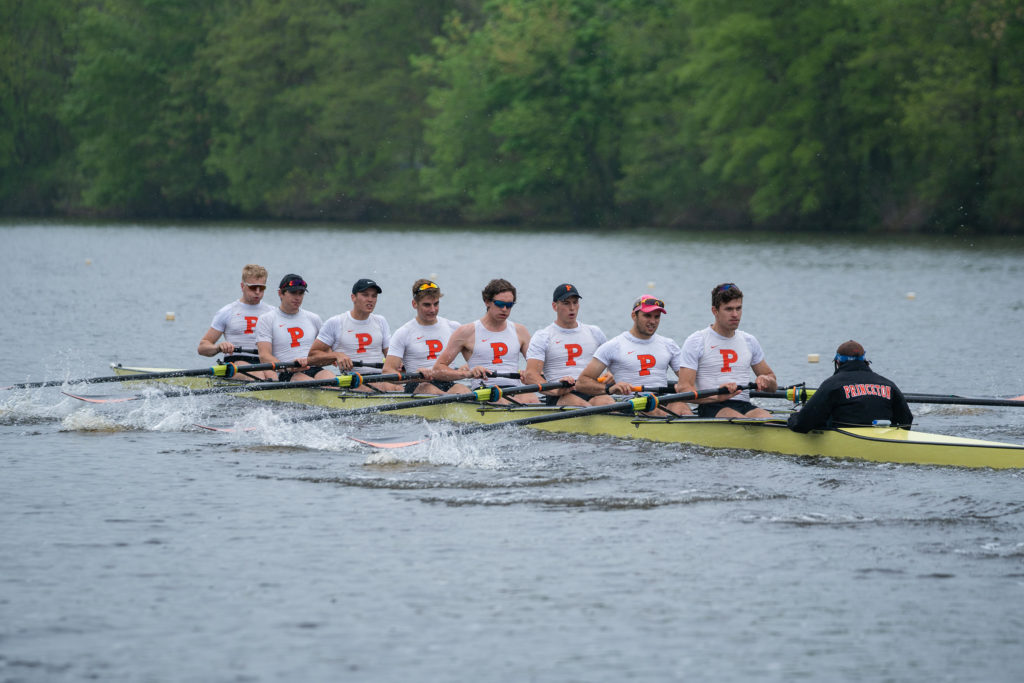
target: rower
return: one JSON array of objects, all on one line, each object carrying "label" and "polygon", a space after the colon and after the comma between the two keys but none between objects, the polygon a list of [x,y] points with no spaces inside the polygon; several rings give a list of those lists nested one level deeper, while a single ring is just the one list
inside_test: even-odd
[{"label": "rower", "polygon": [[738,386],[750,383],[752,371],[757,390],[767,392],[775,391],[777,384],[776,376],[767,363],[761,346],[754,336],[738,329],[742,317],[743,293],[734,283],[722,283],[713,288],[711,298],[711,312],[715,320],[711,325],[690,335],[683,344],[681,366],[676,392],[689,392],[727,387],[730,393],[696,401],[698,405],[697,415],[701,417],[733,418],[738,417],[771,417],[769,412],[751,404],[749,390],[740,391]]},{"label": "rower", "polygon": [[[657,334],[662,314],[668,314],[663,300],[650,295],[643,295],[634,301],[631,314],[633,325],[630,329],[601,345],[577,379],[576,388],[585,394],[632,394],[636,385],[663,387],[668,384],[668,368],[678,373],[681,354],[679,345],[670,338]],[[693,414],[688,405],[681,401],[675,401],[666,405],[667,412],[660,408],[645,414],[657,416]],[[606,369],[613,377],[605,382],[601,380],[602,375],[606,375]]]},{"label": "rower", "polygon": [[[509,281],[502,279],[492,279],[481,292],[485,307],[484,317],[476,321],[462,325],[454,331],[434,367],[435,379],[454,381],[470,378],[481,380],[483,386],[518,386],[522,383],[514,379],[490,377],[492,373],[519,372],[520,357],[525,355],[529,345],[530,335],[526,327],[509,319],[511,310],[516,302],[517,294],[516,289]],[[539,399],[532,393],[515,395],[516,401],[523,403],[537,403]],[[460,353],[468,363],[454,370],[451,365]]]},{"label": "rower", "polygon": [[[389,326],[384,316],[374,313],[382,289],[373,279],[361,278],[353,284],[351,292],[352,310],[329,318],[324,324],[312,345],[310,353],[310,362],[321,365],[335,364],[342,372],[353,371],[353,360],[361,363],[357,371],[362,374],[378,374],[388,351],[391,334]],[[365,384],[356,391],[400,390],[398,385],[377,382],[373,387]]]},{"label": "rower", "polygon": [[610,403],[614,400],[602,391],[598,395],[587,394],[575,388],[576,379],[592,358],[596,349],[607,341],[605,334],[598,326],[579,323],[578,318],[581,296],[574,284],[562,283],[555,288],[551,305],[556,317],[555,322],[533,334],[528,348],[526,367],[522,380],[529,385],[561,380],[569,385],[564,388],[543,392],[542,401],[548,405],[598,405]]},{"label": "rower", "polygon": [[407,383],[404,388],[407,393],[431,394],[456,393],[466,393],[470,390],[463,384],[435,379],[434,365],[454,330],[459,327],[459,323],[439,316],[440,299],[443,295],[438,285],[430,280],[421,278],[412,284],[412,307],[416,312],[415,317],[404,324],[392,336],[383,369],[384,373],[390,374],[404,371],[421,373],[426,381]]},{"label": "rower", "polygon": [[266,363],[300,362],[300,369],[276,373],[268,371],[269,378],[281,381],[297,381],[313,379],[327,379],[334,377],[334,373],[322,367],[309,364],[309,355],[312,344],[323,324],[319,315],[301,308],[307,288],[305,280],[297,274],[288,274],[280,281],[278,293],[281,301],[280,306],[260,316],[257,322],[255,332],[260,361]]},{"label": "rower", "polygon": [[834,360],[834,374],[823,382],[800,411],[788,417],[788,427],[794,431],[804,433],[817,429],[847,426],[866,426],[882,422],[909,429],[913,419],[908,403],[901,391],[894,383],[870,369],[870,362],[866,360],[864,347],[853,339],[838,346]]},{"label": "rower", "polygon": [[[215,315],[208,330],[199,342],[198,353],[203,356],[212,357],[221,353],[225,355],[221,362],[233,362],[239,367],[259,362],[259,356],[251,353],[242,353],[239,349],[254,349],[256,344],[255,335],[256,322],[260,315],[274,309],[262,301],[266,288],[267,270],[258,264],[248,264],[243,267],[240,286],[241,298],[222,307]],[[239,379],[264,379],[265,373],[258,371],[238,374]]]}]

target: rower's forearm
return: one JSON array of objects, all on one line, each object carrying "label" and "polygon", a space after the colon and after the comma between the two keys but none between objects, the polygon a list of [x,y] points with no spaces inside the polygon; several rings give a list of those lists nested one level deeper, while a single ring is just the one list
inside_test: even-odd
[{"label": "rower's forearm", "polygon": [[447,365],[438,363],[433,368],[435,379],[442,381],[456,381],[464,379],[468,376],[467,370],[469,366],[464,366],[458,369],[453,369]]},{"label": "rower's forearm", "polygon": [[606,385],[602,382],[589,376],[581,374],[576,381],[576,387],[580,392],[591,395],[597,395],[606,393]]}]

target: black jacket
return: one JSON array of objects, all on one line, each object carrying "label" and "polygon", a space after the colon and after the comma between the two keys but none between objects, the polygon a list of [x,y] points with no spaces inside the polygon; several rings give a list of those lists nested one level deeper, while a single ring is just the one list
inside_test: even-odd
[{"label": "black jacket", "polygon": [[914,419],[908,404],[900,389],[889,380],[871,371],[866,361],[849,361],[839,366],[833,376],[824,381],[802,409],[789,417],[788,425],[793,431],[805,433],[813,429],[832,427],[871,425],[875,420],[889,420],[894,425],[909,427]]}]

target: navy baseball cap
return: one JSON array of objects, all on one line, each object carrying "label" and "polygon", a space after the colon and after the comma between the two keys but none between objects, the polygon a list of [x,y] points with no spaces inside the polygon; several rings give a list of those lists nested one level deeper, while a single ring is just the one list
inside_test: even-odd
[{"label": "navy baseball cap", "polygon": [[382,293],[382,289],[373,279],[363,278],[356,281],[352,288],[352,295],[371,288],[375,288],[378,293]]}]

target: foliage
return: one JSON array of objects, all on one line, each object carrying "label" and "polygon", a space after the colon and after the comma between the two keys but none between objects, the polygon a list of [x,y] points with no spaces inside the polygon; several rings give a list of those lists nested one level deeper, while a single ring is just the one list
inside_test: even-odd
[{"label": "foliage", "polygon": [[106,215],[173,216],[237,215],[355,220],[523,221],[580,225],[768,226],[835,230],[1024,231],[1024,195],[1016,188],[1024,170],[1024,12],[1019,0],[794,0],[389,0],[306,0],[0,0],[0,214],[95,212]]}]

